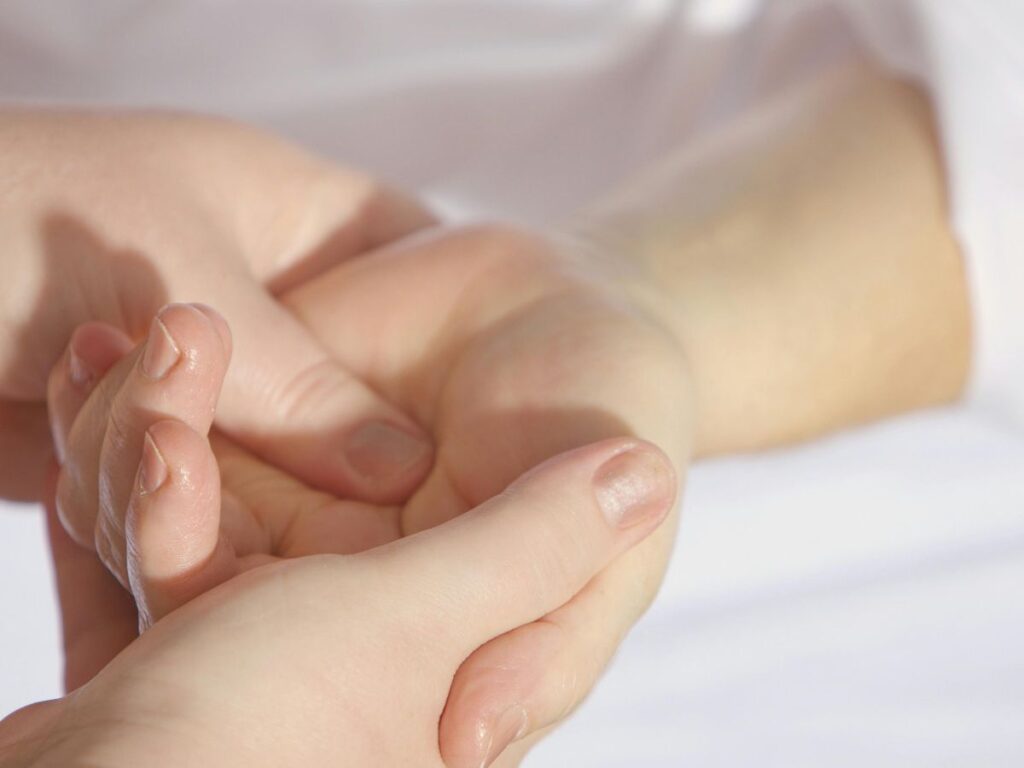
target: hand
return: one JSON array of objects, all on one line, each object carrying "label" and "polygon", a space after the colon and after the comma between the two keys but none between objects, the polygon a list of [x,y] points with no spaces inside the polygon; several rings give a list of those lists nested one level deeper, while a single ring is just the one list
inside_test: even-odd
[{"label": "hand", "polygon": [[[235,362],[227,378],[217,420],[221,429],[259,455],[319,487],[351,497],[390,503],[405,498],[430,467],[430,445],[419,427],[344,369],[271,296],[363,251],[434,223],[432,216],[417,205],[368,178],[334,168],[276,139],[225,121],[168,114],[2,110],[0,116],[0,239],[3,243],[0,288],[0,497],[34,498],[38,493],[50,448],[44,403],[46,378],[76,325],[99,319],[121,328],[134,341],[144,336],[153,313],[170,300],[205,301],[216,305],[236,326]],[[72,529],[81,544],[91,543],[91,531]],[[76,375],[87,379],[96,373],[76,365]]]},{"label": "hand", "polygon": [[[93,322],[75,329],[65,355],[52,371],[47,389],[55,443],[64,459],[57,488],[57,504],[70,530],[96,530],[101,560],[136,599],[143,628],[194,597],[242,572],[282,557],[359,552],[399,538],[398,508],[337,499],[308,487],[291,476],[259,460],[218,433],[209,435],[232,348],[232,336],[223,317],[204,305],[170,305],[157,313],[146,341],[133,350],[130,340],[114,326]],[[183,453],[193,448],[202,459],[189,463],[187,474],[171,476],[163,453]],[[169,341],[179,354],[155,377],[150,367]],[[81,361],[102,378],[97,382],[77,380],[72,374],[72,359]],[[154,508],[154,492],[167,482],[172,486]],[[85,674],[75,674],[73,686],[86,681]],[[209,436],[214,451],[200,451]],[[207,502],[199,508],[190,500],[198,496]],[[109,659],[128,641],[108,651]],[[98,497],[99,508],[86,502]],[[140,550],[149,552],[143,563]]]},{"label": "hand", "polygon": [[[216,765],[224,768],[299,765],[308,768],[332,765],[442,767],[436,728],[457,667],[475,648],[562,605],[588,583],[597,571],[653,531],[666,516],[676,495],[672,469],[663,453],[639,440],[619,438],[578,449],[543,464],[470,513],[434,529],[358,555],[303,557],[257,568],[210,591],[156,624],[76,694],[17,713],[0,725],[0,755],[7,755],[4,765],[87,765],[103,768]],[[167,502],[207,518],[217,516],[209,494],[167,481],[136,500],[145,507],[141,516],[167,514]],[[189,444],[166,441],[159,446],[172,477],[201,473],[212,458],[209,444],[182,422],[162,422],[198,439]],[[151,556],[145,538],[139,541],[141,562]]]},{"label": "hand", "polygon": [[[435,466],[423,486],[401,510],[400,527],[405,535],[442,523],[492,497],[522,472],[559,452],[610,436],[632,434],[662,446],[681,475],[686,465],[692,428],[689,368],[670,334],[632,299],[616,263],[597,258],[579,243],[557,242],[501,226],[429,232],[348,262],[283,297],[286,303],[345,366],[432,431],[436,447]],[[570,602],[537,621],[515,629],[476,650],[459,669],[441,725],[441,747],[450,768],[475,768],[498,754],[509,741],[533,734],[561,720],[589,692],[624,636],[656,594],[671,549],[675,525],[666,525],[652,538],[609,566]]]},{"label": "hand", "polygon": [[[334,537],[308,536],[318,546],[362,546],[390,536],[416,532],[448,520],[499,493],[515,477],[553,454],[606,437],[631,433],[662,445],[678,469],[685,467],[690,425],[686,362],[667,334],[630,301],[613,274],[569,247],[501,227],[451,231],[406,242],[356,260],[285,296],[286,301],[331,347],[347,367],[431,429],[438,447],[438,461],[423,487],[404,507],[384,512],[384,524],[364,538],[372,514],[338,518]],[[452,768],[493,759],[513,736],[525,737],[558,721],[577,704],[594,683],[624,634],[653,598],[672,545],[672,525],[601,574],[576,598],[547,617],[497,638],[467,659],[455,682],[441,726],[441,748]],[[203,422],[177,410],[184,401],[143,395],[138,387],[113,409],[118,424],[111,431],[105,421],[113,399],[98,397],[98,416],[83,417],[93,442],[68,454],[93,474],[111,455],[101,449],[104,433],[112,431],[127,449],[107,472],[117,480],[94,481],[118,489],[106,498],[117,501],[103,514],[124,521],[144,432],[155,418],[173,416],[203,434],[214,392],[194,399]],[[186,561],[204,563],[185,583],[210,585],[234,572],[204,555],[214,551],[222,531],[214,521]],[[146,596],[144,588],[139,595],[148,612],[158,614],[179,604],[174,595]],[[275,536],[250,537],[270,544],[261,554],[292,555]],[[505,711],[523,714],[526,723],[498,724]],[[77,410],[54,405],[54,414]],[[273,506],[288,508],[279,494]],[[196,393],[194,378],[185,391]],[[185,588],[177,598],[196,593]]]}]

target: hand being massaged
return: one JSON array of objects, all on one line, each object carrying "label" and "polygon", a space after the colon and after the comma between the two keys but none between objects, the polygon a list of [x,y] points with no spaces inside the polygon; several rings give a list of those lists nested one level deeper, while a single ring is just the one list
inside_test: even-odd
[{"label": "hand being massaged", "polygon": [[[4,115],[0,129],[22,151],[11,161],[34,181],[16,188],[0,219],[17,278],[4,287],[5,306],[20,324],[0,342],[0,452],[27,471],[6,473],[6,495],[29,495],[46,446],[39,430],[47,375],[75,327],[81,327],[51,381],[52,420],[62,461],[58,490],[61,519],[77,544],[95,551],[123,585],[134,588],[147,622],[234,574],[275,557],[362,550],[442,523],[501,493],[515,478],[557,453],[607,438],[631,434],[660,446],[680,473],[690,452],[691,422],[688,369],[672,335],[624,292],[613,270],[573,245],[497,225],[445,230],[417,204],[359,175],[341,171],[270,137],[221,121],[173,116],[17,112]],[[478,765],[514,738],[523,742],[564,717],[590,689],[625,634],[651,601],[663,574],[675,528],[671,521],[641,546],[612,563],[563,605],[480,646],[459,667],[441,724],[441,747],[452,768]],[[147,443],[141,436],[163,416],[173,416],[201,437],[208,430],[216,401],[217,456],[225,487],[216,517],[180,510],[166,522],[188,535],[134,574],[126,521],[134,475]],[[83,684],[135,637],[134,623],[117,605],[120,595],[89,576],[63,597],[69,688]],[[174,337],[169,316],[150,324],[164,302],[205,301],[223,313],[233,332],[233,363],[228,367],[223,332],[193,348]],[[154,337],[113,369],[110,380],[137,387],[135,409],[102,374],[148,332]],[[191,470],[213,492],[218,474],[209,459]],[[157,427],[153,441],[189,440],[177,427]],[[250,472],[256,456],[276,468]],[[81,387],[97,385],[90,399]]]},{"label": "hand being massaged", "polygon": [[[79,328],[49,381],[49,401],[62,469],[57,499],[64,524],[81,539],[98,530],[114,574],[130,589],[138,605],[140,625],[146,628],[199,595],[247,570],[259,569],[280,558],[364,552],[443,520],[408,522],[419,494],[404,508],[335,499],[262,462],[219,434],[210,435],[215,405],[228,365],[232,340],[225,321],[212,309],[199,305],[172,305],[159,312],[145,341],[135,349],[125,334],[112,326],[93,322]],[[497,756],[508,742],[527,733],[534,698],[543,688],[545,674],[562,675],[574,659],[545,656],[554,647],[544,620],[502,635],[473,654],[456,677],[454,666],[443,683],[454,684],[441,727],[440,753],[449,765],[478,765]],[[674,472],[664,455],[631,439],[600,442],[604,455],[613,457],[597,475],[607,488],[596,495],[624,529],[667,514],[675,496]],[[546,562],[545,543],[533,541],[529,526],[494,545],[508,550],[507,556],[542,572],[570,567],[570,562]],[[460,574],[468,590],[487,589],[473,564],[474,555],[451,546],[449,560],[439,565]],[[538,495],[537,505],[553,517],[545,525],[569,532],[556,507]],[[101,491],[99,509],[80,502],[92,496],[80,487],[86,477]],[[395,748],[403,755],[418,754],[417,764],[428,764],[422,745],[413,749],[401,738]],[[436,492],[421,505],[447,503],[449,498]],[[438,711],[434,703],[416,712],[417,719]],[[131,611],[123,612],[124,635],[130,635]],[[524,574],[510,571],[503,577],[515,584]],[[425,689],[420,681],[408,680],[413,691]],[[427,688],[435,699],[438,686],[435,680]],[[571,600],[551,615],[574,608]],[[492,719],[481,733],[481,715]],[[364,586],[370,598],[375,586]]]},{"label": "hand being massaged", "polygon": [[[336,765],[341,758],[354,765],[478,765],[498,754],[476,754],[476,743],[438,742],[437,725],[460,663],[481,645],[570,601],[601,567],[655,530],[674,504],[675,472],[662,451],[634,438],[613,438],[566,453],[535,468],[465,516],[398,542],[396,510],[331,499],[251,456],[222,437],[206,437],[231,348],[226,323],[210,308],[175,304],[161,311],[146,342],[131,351],[121,331],[99,323],[82,327],[50,380],[50,401],[65,467],[94,465],[116,508],[113,526],[125,532],[127,577],[147,631],[75,695],[21,714],[31,728],[56,735],[72,729],[91,736],[47,751],[47,760],[106,766],[215,764],[219,766]],[[57,557],[77,548],[54,522],[52,533]],[[498,726],[520,732],[526,711],[515,707]],[[82,382],[68,376],[73,355],[94,375]],[[349,557],[312,557],[317,553],[350,553]],[[124,610],[120,620],[133,621],[132,610]],[[177,355],[166,355],[168,339]],[[260,722],[258,737],[248,726]]]}]

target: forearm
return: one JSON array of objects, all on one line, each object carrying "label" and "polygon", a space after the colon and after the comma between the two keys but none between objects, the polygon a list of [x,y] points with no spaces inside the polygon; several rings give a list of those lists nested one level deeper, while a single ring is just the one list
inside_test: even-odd
[{"label": "forearm", "polygon": [[946,216],[942,173],[928,105],[916,90],[863,70],[829,74],[809,88],[749,116],[705,146],[678,157],[588,221],[588,232],[636,261],[630,288],[663,318],[690,356],[698,399],[698,453],[707,454],[756,449],[812,437],[823,432],[954,399],[963,389],[969,359],[969,317],[963,267]]}]

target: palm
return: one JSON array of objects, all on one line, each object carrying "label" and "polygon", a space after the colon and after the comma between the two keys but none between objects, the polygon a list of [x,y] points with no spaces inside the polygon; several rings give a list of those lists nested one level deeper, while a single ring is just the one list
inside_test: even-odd
[{"label": "palm", "polygon": [[224,524],[244,565],[264,563],[266,555],[292,557],[321,552],[351,553],[442,523],[491,497],[532,466],[565,450],[610,436],[633,433],[662,445],[681,467],[685,458],[688,410],[686,372],[682,357],[661,330],[600,278],[541,240],[510,233],[454,232],[406,243],[353,261],[287,296],[286,301],[339,358],[431,431],[438,447],[433,472],[401,509],[330,498],[259,462],[223,440],[214,441],[224,476]]},{"label": "palm", "polygon": [[[222,475],[222,531],[235,549],[240,570],[259,566],[272,558],[361,551],[445,521],[491,497],[532,466],[564,450],[609,436],[633,433],[661,445],[681,470],[685,464],[690,429],[688,379],[684,358],[666,335],[595,269],[539,240],[501,231],[448,232],[405,242],[347,263],[283,298],[342,362],[431,431],[436,443],[435,465],[425,482],[402,507],[381,507],[332,497],[311,489],[215,434],[213,443]],[[606,638],[587,651],[594,660],[604,659],[655,592],[672,544],[671,524],[620,558],[596,579],[582,610],[565,627],[592,615]],[[134,619],[130,607],[104,631],[117,630],[110,643],[96,652],[69,654],[70,682],[85,680],[129,638]],[[519,658],[541,658],[530,632],[519,636],[513,652]],[[594,631],[575,625],[580,637],[594,637]]]},{"label": "palm", "polygon": [[445,521],[501,491],[510,481],[534,465],[562,451],[605,437],[633,433],[662,445],[681,468],[685,459],[688,428],[688,385],[683,357],[665,334],[604,281],[596,270],[544,241],[516,233],[486,230],[444,233],[407,242],[341,266],[327,276],[292,293],[286,301],[338,357],[431,431],[437,444],[435,467],[427,480],[401,511],[401,531],[408,534]]}]

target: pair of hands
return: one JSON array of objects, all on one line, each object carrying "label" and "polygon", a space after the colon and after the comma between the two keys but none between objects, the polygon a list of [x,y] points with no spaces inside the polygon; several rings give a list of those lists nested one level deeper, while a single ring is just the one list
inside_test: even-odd
[{"label": "pair of hands", "polygon": [[[438,720],[452,708],[449,691],[463,660],[478,648],[561,607],[615,557],[652,532],[669,512],[675,497],[675,472],[662,452],[636,439],[614,438],[568,452],[540,465],[489,501],[443,525],[358,554],[306,556],[265,563],[229,578],[231,551],[218,543],[218,536],[231,536],[231,525],[216,529],[221,510],[213,455],[232,464],[227,474],[273,493],[289,481],[280,472],[219,443],[217,449],[182,421],[163,418],[144,431],[145,418],[123,421],[126,436],[145,440],[138,474],[126,489],[129,578],[135,593],[144,595],[157,622],[77,693],[63,701],[21,714],[31,728],[50,737],[42,765],[194,765],[253,766],[353,764],[438,766],[488,760],[497,755],[488,750],[525,732],[527,711],[516,705],[499,714],[482,758],[475,742],[438,741]],[[121,380],[113,409],[129,409],[190,391],[188,364],[155,383],[145,375],[145,350],[109,374],[102,385]],[[222,343],[208,315],[180,305],[162,314],[188,359],[201,359]],[[226,582],[192,600],[181,590],[209,580],[219,568]],[[75,407],[75,392],[57,384],[52,402],[66,415]],[[51,526],[56,552],[78,550],[55,520]],[[105,398],[98,390],[77,418],[90,420]],[[127,480],[114,464],[100,469],[115,487]],[[473,683],[501,684],[505,671],[500,666]],[[79,564],[97,571],[96,558],[86,558]],[[283,494],[302,498],[302,489]]]},{"label": "pair of hands", "polygon": [[[61,514],[80,544],[95,547],[153,619],[226,578],[228,584],[158,626],[172,637],[185,632],[186,618],[210,603],[247,612],[301,598],[312,623],[331,620],[342,568],[359,579],[352,559],[305,558],[235,578],[236,573],[272,558],[361,551],[445,522],[491,499],[522,473],[559,452],[616,435],[633,434],[660,444],[680,469],[688,453],[687,371],[670,337],[628,298],[614,274],[572,245],[501,227],[415,232],[433,223],[417,206],[362,178],[343,174],[266,138],[232,126],[172,118],[89,118],[59,121],[57,146],[77,163],[41,208],[64,211],[45,225],[43,243],[80,279],[41,286],[35,294],[64,309],[28,327],[17,366],[4,368],[5,419],[23,426],[18,437],[38,436],[37,401],[60,344],[84,320],[103,319],[125,333],[94,325],[78,331],[51,384],[54,424],[66,462],[60,484]],[[466,599],[467,612],[441,611],[450,629],[465,630],[430,684],[432,706],[388,704],[394,721],[439,710],[436,691],[452,689],[442,723],[441,749],[451,765],[479,765],[507,737],[523,737],[559,720],[589,689],[628,628],[651,600],[663,570],[673,536],[671,524],[591,578],[577,578],[555,595],[528,581],[539,600],[509,599],[510,613],[486,631],[471,627],[478,602]],[[189,475],[208,491],[204,505],[180,505],[152,541],[173,541],[169,559],[129,553],[128,539],[145,550],[145,525],[126,532],[134,475],[148,429],[166,416],[186,430],[184,456],[204,456]],[[140,351],[126,357],[91,394],[86,391],[144,332],[146,318],[169,298],[206,300],[223,311],[234,332],[234,363],[228,368],[224,328],[197,309],[183,316],[208,325],[205,340],[164,338],[152,361],[191,350],[172,364],[147,397],[124,395],[148,355]],[[69,684],[81,683],[131,640],[133,617],[98,573],[78,578],[65,575],[107,597],[108,612],[69,607]],[[356,627],[355,607],[366,613],[365,636],[344,634],[358,648],[389,626],[391,635],[417,625],[410,615],[376,616],[388,603],[378,585],[361,583],[362,601],[349,601],[339,626]],[[404,663],[435,667],[418,639],[404,635],[375,657],[402,673],[388,684],[359,686],[365,695],[417,684]],[[431,582],[413,557],[400,571],[410,612],[437,611],[428,594],[449,582]],[[465,583],[477,577],[473,547],[431,564]],[[204,442],[220,377],[226,377],[215,426],[226,436],[215,440],[224,489]],[[90,171],[108,167],[111,131],[123,162],[99,190]],[[537,509],[571,508],[552,491],[538,497]],[[173,528],[189,508],[200,517],[176,540]],[[87,566],[66,541],[54,547],[70,565]],[[298,657],[300,665],[338,657],[325,649]],[[308,572],[318,576],[281,577],[303,588],[282,590],[277,575]],[[156,340],[179,321],[167,317],[154,329]],[[520,550],[494,529],[500,551]],[[300,675],[292,691],[310,690],[310,674]],[[304,633],[287,633],[293,657]],[[102,192],[105,205],[95,214],[89,201]],[[144,205],[135,196],[141,188],[155,191]],[[144,638],[133,649],[163,647]],[[532,539],[525,508],[522,535]],[[510,711],[516,727],[498,723]]]}]

